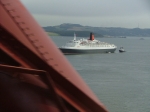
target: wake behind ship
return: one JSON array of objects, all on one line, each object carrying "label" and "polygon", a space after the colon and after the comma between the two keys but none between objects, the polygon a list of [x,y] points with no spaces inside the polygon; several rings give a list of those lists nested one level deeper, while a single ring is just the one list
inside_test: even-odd
[{"label": "wake behind ship", "polygon": [[96,40],[94,37],[94,34],[92,33],[90,33],[90,38],[88,39],[83,39],[85,38],[78,40],[76,40],[76,36],[74,33],[74,39],[69,41],[69,42],[66,43],[66,45],[59,48],[64,54],[80,54],[95,53],[114,53],[117,47],[118,46],[116,46],[113,44],[108,43],[99,41],[100,40]]}]

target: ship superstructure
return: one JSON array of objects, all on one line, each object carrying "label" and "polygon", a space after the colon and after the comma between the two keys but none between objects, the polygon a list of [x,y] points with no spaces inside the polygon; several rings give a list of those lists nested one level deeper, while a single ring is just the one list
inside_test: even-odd
[{"label": "ship superstructure", "polygon": [[113,44],[108,43],[99,41],[100,40],[96,40],[94,37],[94,34],[92,33],[91,32],[90,37],[89,39],[84,39],[84,38],[77,40],[76,41],[76,36],[74,33],[74,39],[69,41],[70,42],[65,43],[67,44],[63,46],[59,49],[64,53],[67,54],[71,54],[86,53],[113,53],[116,49],[118,47]]}]

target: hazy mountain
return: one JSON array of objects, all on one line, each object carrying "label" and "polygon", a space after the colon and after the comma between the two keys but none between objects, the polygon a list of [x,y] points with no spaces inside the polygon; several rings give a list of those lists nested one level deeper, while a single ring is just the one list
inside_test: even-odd
[{"label": "hazy mountain", "polygon": [[150,28],[148,29],[133,28],[133,29],[126,28],[114,27],[95,27],[87,26],[83,26],[79,24],[74,24],[66,23],[56,26],[52,26],[42,27],[46,30],[44,31],[56,33],[62,36],[73,36],[74,32],[78,35],[77,36],[85,37],[89,36],[90,32],[93,32],[96,37],[111,36],[148,36],[146,37],[150,36]]}]

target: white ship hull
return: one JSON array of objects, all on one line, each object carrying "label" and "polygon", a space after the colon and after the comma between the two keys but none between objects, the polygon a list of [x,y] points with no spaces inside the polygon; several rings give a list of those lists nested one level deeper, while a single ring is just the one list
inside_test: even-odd
[{"label": "white ship hull", "polygon": [[61,51],[65,54],[84,54],[97,53],[114,53],[116,49],[117,48],[107,49],[76,49],[64,48],[60,48]]}]

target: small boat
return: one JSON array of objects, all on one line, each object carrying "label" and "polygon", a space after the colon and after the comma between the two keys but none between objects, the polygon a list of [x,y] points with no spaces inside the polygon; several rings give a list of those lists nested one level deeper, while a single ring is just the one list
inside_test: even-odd
[{"label": "small boat", "polygon": [[120,47],[119,52],[125,52],[125,51],[123,47]]},{"label": "small boat", "polygon": [[140,38],[140,40],[144,40],[144,38]]},{"label": "small boat", "polygon": [[78,40],[76,40],[76,36],[74,33],[74,39],[69,41],[69,42],[66,43],[66,45],[59,48],[64,54],[80,54],[95,53],[114,53],[117,47],[118,46],[116,46],[113,44],[108,43],[99,41],[100,40],[96,40],[94,37],[94,34],[92,33],[91,32],[90,37],[89,39],[83,39],[85,38]]}]

